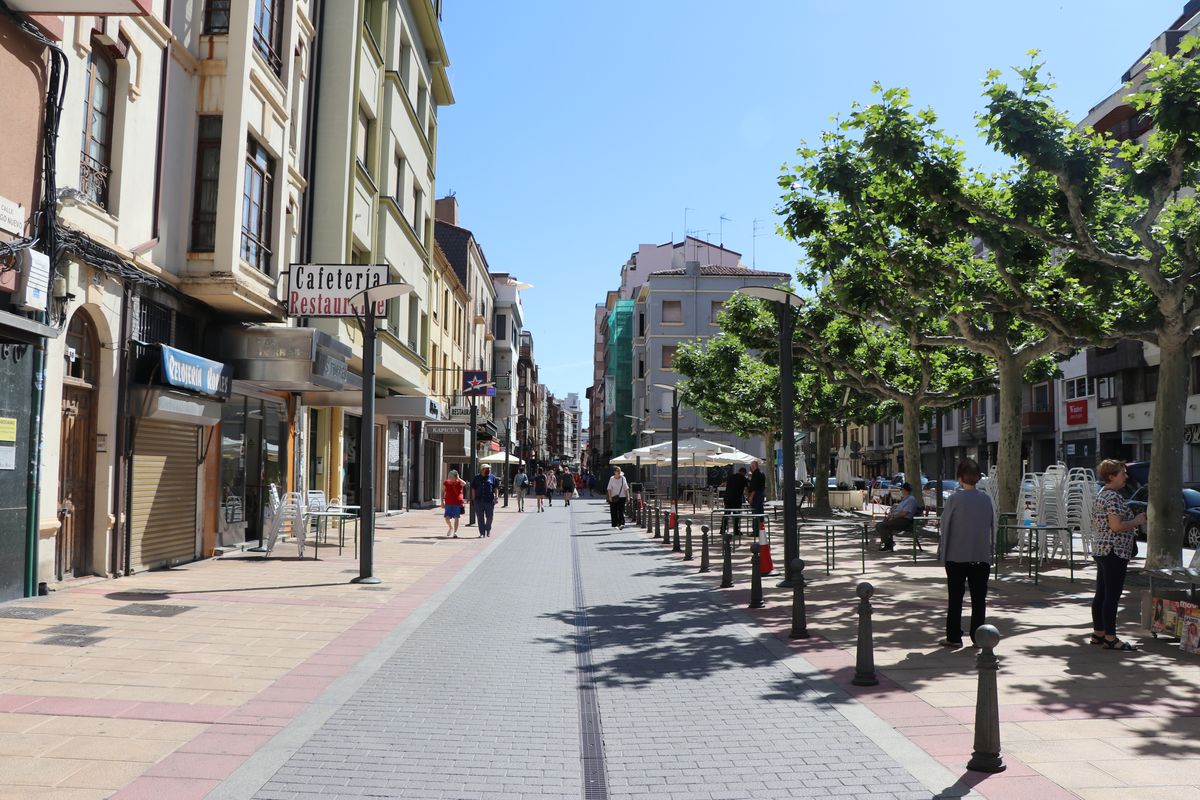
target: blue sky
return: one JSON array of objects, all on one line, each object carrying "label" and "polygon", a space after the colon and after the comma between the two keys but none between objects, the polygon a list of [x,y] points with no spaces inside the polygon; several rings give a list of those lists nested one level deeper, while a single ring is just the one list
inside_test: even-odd
[{"label": "blue sky", "polygon": [[973,158],[987,166],[992,157],[973,126],[986,70],[1028,63],[1027,50],[1038,48],[1058,86],[1057,101],[1076,118],[1120,86],[1120,76],[1181,13],[1184,0],[1051,0],[860,2],[801,0],[602,0],[448,0],[442,22],[456,104],[440,110],[437,193],[458,195],[461,224],[475,232],[494,271],[507,271],[536,286],[522,295],[542,380],[557,396],[584,391],[591,382],[593,308],[618,281],[620,267],[639,244],[681,240],[685,225],[696,237],[726,244],[762,269],[793,271],[801,251],[776,233],[777,177],[803,140],[812,141],[855,101],[869,99],[872,82],[910,87],[915,104],[936,108],[944,128],[964,139]]}]

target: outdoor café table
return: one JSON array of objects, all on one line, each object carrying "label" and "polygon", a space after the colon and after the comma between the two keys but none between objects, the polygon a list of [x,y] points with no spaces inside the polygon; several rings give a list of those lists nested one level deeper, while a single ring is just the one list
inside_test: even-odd
[{"label": "outdoor caf\u00e9 table", "polygon": [[[344,531],[345,521],[353,519],[355,523],[355,549],[357,558],[358,518],[358,506],[335,506],[323,511],[315,511],[307,512],[306,516],[316,519],[318,523],[318,534],[314,543],[328,538],[328,524],[330,520],[337,521],[339,536],[338,547],[340,556],[344,545]],[[314,546],[314,553],[318,550]]]},{"label": "outdoor caf\u00e9 table", "polygon": [[[752,533],[756,530],[758,521],[762,523],[770,540],[771,526],[770,514],[764,513],[756,513],[746,507],[738,509],[712,509],[709,514],[709,530],[719,535],[721,529],[720,525],[723,520],[727,520],[726,529],[733,527],[735,532],[735,537],[738,543],[745,527]],[[735,520],[739,525],[734,527]]]},{"label": "outdoor caf\u00e9 table", "polygon": [[1044,557],[1042,550],[1044,540],[1042,535],[1057,532],[1064,536],[1070,575],[1070,582],[1074,583],[1073,532],[1069,526],[1053,525],[1038,525],[1027,527],[1021,527],[1004,525],[1000,530],[1005,532],[1011,528],[1024,532],[1024,540],[1027,575],[1032,574],[1036,586],[1040,580],[1040,564]]},{"label": "outdoor caf\u00e9 table", "polygon": [[867,529],[865,523],[836,523],[832,522],[823,524],[825,543],[825,559],[827,576],[836,565],[836,537],[840,534],[852,534],[860,543],[862,566],[865,573],[865,557]]}]

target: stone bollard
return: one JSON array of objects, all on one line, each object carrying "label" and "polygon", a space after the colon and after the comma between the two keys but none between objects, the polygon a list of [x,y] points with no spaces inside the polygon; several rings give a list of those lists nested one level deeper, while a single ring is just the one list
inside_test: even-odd
[{"label": "stone bollard", "polygon": [[765,607],[763,596],[760,551],[762,546],[756,541],[751,547],[752,562],[751,589],[749,606],[748,607],[752,609]]},{"label": "stone bollard", "polygon": [[1002,772],[1007,768],[1002,759],[999,723],[997,678],[998,660],[993,651],[1002,636],[993,625],[982,625],[975,632],[975,642],[981,649],[977,659],[977,668],[979,672],[975,718],[974,752],[967,765],[968,770],[990,773]]},{"label": "stone bollard", "polygon": [[685,544],[683,561],[689,561],[693,560],[692,522],[690,519],[685,522]]},{"label": "stone bollard", "polygon": [[863,582],[858,584],[856,592],[860,600],[858,608],[859,620],[856,667],[855,674],[851,684],[861,686],[873,686],[879,683],[875,670],[873,656],[873,639],[871,618],[872,610],[870,599],[874,591],[873,586],[869,583]]},{"label": "stone bollard", "polygon": [[709,527],[705,525],[701,525],[702,541],[701,545],[702,549],[700,566],[698,572],[702,573],[706,573],[711,570],[709,556],[709,545],[710,541],[709,532]]},{"label": "stone bollard", "polygon": [[653,514],[653,538],[658,539],[660,532],[660,518],[661,516],[658,501],[656,500],[654,505]]},{"label": "stone bollard", "polygon": [[677,514],[673,520],[672,549],[673,552],[682,552],[682,550],[679,526],[680,528],[680,522]]},{"label": "stone bollard", "polygon": [[806,639],[810,636],[807,630],[806,621],[806,614],[804,594],[804,582],[803,571],[806,563],[801,559],[797,558],[792,560],[791,565],[793,592],[792,615],[792,626],[789,638],[796,639]]},{"label": "stone bollard", "polygon": [[722,546],[723,552],[722,581],[719,588],[729,588],[733,586],[732,563],[733,537],[731,533],[721,533],[723,541]]}]

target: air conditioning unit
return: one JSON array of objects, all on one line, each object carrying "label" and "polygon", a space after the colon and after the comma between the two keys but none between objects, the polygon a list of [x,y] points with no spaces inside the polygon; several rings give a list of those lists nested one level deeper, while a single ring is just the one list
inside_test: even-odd
[{"label": "air conditioning unit", "polygon": [[50,275],[50,260],[48,256],[31,248],[27,248],[18,254],[18,265],[21,275],[21,280],[13,302],[22,310],[46,312],[48,304],[48,291]]}]

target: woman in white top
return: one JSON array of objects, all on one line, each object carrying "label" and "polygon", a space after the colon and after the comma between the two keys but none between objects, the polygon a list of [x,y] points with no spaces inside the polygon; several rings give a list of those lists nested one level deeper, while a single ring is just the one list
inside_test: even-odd
[{"label": "woman in white top", "polygon": [[607,496],[610,506],[611,526],[620,529],[624,528],[625,507],[629,494],[629,485],[618,466],[607,484]]}]

